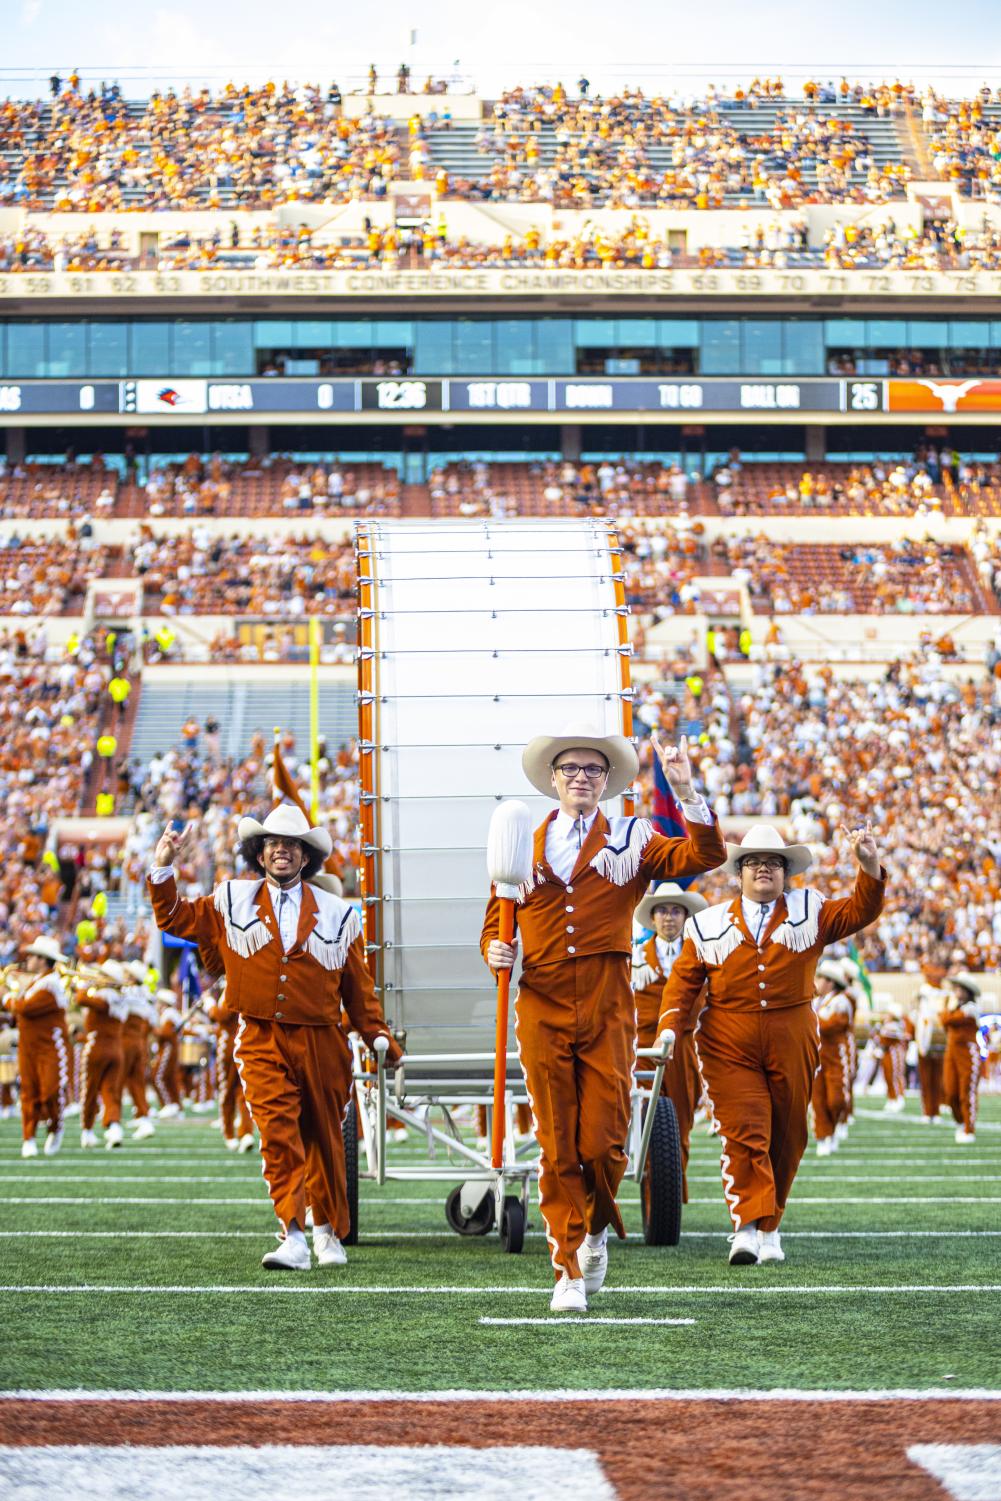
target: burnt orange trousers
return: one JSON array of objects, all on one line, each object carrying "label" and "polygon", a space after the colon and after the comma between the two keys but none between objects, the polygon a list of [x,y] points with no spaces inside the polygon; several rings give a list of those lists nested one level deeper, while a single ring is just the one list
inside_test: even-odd
[{"label": "burnt orange trousers", "polygon": [[974,1134],[976,1124],[979,1086],[983,1062],[978,1046],[975,1042],[954,1042],[949,1038],[946,1047],[943,1071],[943,1092],[945,1102],[951,1110],[955,1121],[968,1133]]},{"label": "burnt orange trousers", "polygon": [[539,1186],[540,1208],[557,1277],[565,1270],[573,1279],[581,1275],[576,1254],[586,1232],[597,1233],[610,1224],[621,1237],[626,1233],[614,1198],[625,1170],[635,1038],[635,1003],[629,980],[629,957],[606,953],[523,970],[515,1006],[515,1031],[540,1150]]},{"label": "burnt orange trousers", "polygon": [[246,1102],[259,1132],[263,1172],[277,1216],[286,1230],[293,1221],[303,1230],[307,1206],[312,1208],[315,1225],[329,1224],[341,1239],[350,1231],[342,1121],[351,1092],[351,1061],[347,1042],[339,1027],[293,1025],[242,1017],[234,1048]]},{"label": "burnt orange trousers", "polygon": [[102,1124],[106,1130],[112,1123],[121,1122],[122,1066],[123,1058],[121,1044],[107,1041],[93,1033],[85,1039],[81,1056],[81,1128],[90,1131],[95,1123],[99,1099],[102,1107]]},{"label": "burnt orange trousers", "polygon": [[240,1080],[234,1048],[235,1034],[223,1030],[219,1035],[216,1066],[217,1078],[217,1089],[223,1136],[226,1141],[232,1140],[235,1134],[241,1137],[251,1134],[253,1127]]},{"label": "burnt orange trousers", "polygon": [[887,1090],[887,1099],[892,1101],[904,1096],[906,1083],[906,1062],[907,1044],[903,1042],[885,1043],[881,1064]]},{"label": "burnt orange trousers", "polygon": [[[671,1099],[677,1116],[683,1165],[683,1201],[688,1203],[687,1176],[691,1130],[702,1091],[698,1070],[693,1031],[689,1030],[682,1033],[676,1041],[674,1055],[665,1066],[661,1093]],[[651,1022],[640,1026],[637,1037],[637,1047],[653,1047],[656,1043],[658,1017]],[[653,1066],[652,1060],[643,1059],[637,1061],[645,1072]]]},{"label": "burnt orange trousers", "polygon": [[147,1116],[149,1110],[146,1094],[146,1079],[148,1052],[148,1045],[146,1041],[133,1038],[123,1040],[123,1073],[122,1096],[128,1091],[133,1103],[133,1117],[137,1119]]},{"label": "burnt orange trousers", "polygon": [[20,1097],[23,1136],[25,1140],[34,1138],[39,1125],[45,1123],[50,1133],[58,1132],[62,1127],[65,1108],[68,1101],[69,1049],[65,1028],[60,1024],[53,1024],[49,1036],[34,1039],[30,1046],[19,1045]]},{"label": "burnt orange trousers", "polygon": [[818,1141],[832,1137],[837,1125],[847,1120],[850,1109],[850,1048],[846,1039],[836,1043],[821,1043],[819,1069],[814,1078],[812,1096],[815,1131]]},{"label": "burnt orange trousers", "polygon": [[158,1053],[152,1076],[153,1087],[161,1108],[168,1104],[181,1104],[180,1076],[178,1062],[178,1044],[174,1037],[160,1041]]},{"label": "burnt orange trousers", "polygon": [[736,1231],[754,1220],[764,1232],[778,1229],[808,1137],[808,1111],[819,1054],[818,1022],[811,1003],[749,1012],[707,1006],[702,1012],[694,1035],[701,1076],[720,1135],[722,1179],[725,1199]]},{"label": "burnt orange trousers", "polygon": [[944,1055],[938,1051],[918,1056],[917,1068],[923,1115],[933,1118],[937,1117],[943,1100]]}]

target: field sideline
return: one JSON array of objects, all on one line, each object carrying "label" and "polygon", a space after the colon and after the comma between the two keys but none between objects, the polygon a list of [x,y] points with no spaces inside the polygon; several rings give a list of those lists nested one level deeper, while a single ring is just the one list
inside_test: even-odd
[{"label": "field sideline", "polygon": [[1001,1278],[1001,1099],[985,1097],[979,1140],[969,1149],[955,1146],[950,1126],[921,1127],[913,1099],[903,1117],[879,1118],[879,1101],[864,1101],[847,1146],[832,1159],[806,1158],[783,1229],[788,1259],[784,1266],[729,1269],[716,1142],[700,1130],[694,1138],[684,1235],[678,1250],[649,1249],[641,1242],[636,1188],[627,1184],[622,1195],[630,1241],[613,1247],[607,1287],[581,1321],[554,1320],[548,1313],[549,1266],[536,1208],[523,1255],[506,1256],[495,1237],[462,1240],[444,1224],[444,1191],[433,1184],[362,1185],[361,1240],[347,1267],[279,1278],[258,1266],[275,1230],[257,1156],[232,1157],[204,1117],[159,1127],[154,1140],[115,1152],[80,1152],[74,1121],[59,1157],[21,1162],[16,1122],[0,1124],[0,1288],[6,1337],[0,1346],[0,1389],[7,1391],[427,1393],[712,1390],[839,1392],[1001,1390],[1001,1329],[996,1314]]}]

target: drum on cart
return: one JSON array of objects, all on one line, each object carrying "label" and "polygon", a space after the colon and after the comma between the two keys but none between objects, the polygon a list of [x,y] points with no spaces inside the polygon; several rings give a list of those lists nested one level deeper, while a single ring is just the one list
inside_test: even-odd
[{"label": "drum on cart", "polygon": [[[405,1037],[407,1061],[390,1100],[381,1088],[359,1093],[360,1125],[371,1170],[378,1179],[413,1174],[387,1164],[376,1105],[435,1140],[435,1131],[414,1107],[419,1103],[489,1103],[494,1054],[496,986],[480,955],[479,940],[488,887],[484,853],[491,814],[503,798],[523,799],[537,825],[554,805],[531,788],[521,768],[522,749],[538,733],[558,733],[569,721],[586,722],[601,734],[632,734],[627,615],[619,544],[610,522],[587,520],[364,521],[357,528],[359,599],[359,740],[363,894],[366,942],[374,979],[388,1022]],[[525,1199],[533,1164],[516,1157],[508,1130],[508,1159],[498,1179],[484,1154],[462,1147],[472,1172],[463,1187],[464,1202],[450,1224],[504,1225],[505,1204]],[[511,1027],[508,1046],[509,1106],[526,1099]],[[492,1188],[498,1201],[492,1217],[476,1206]],[[603,806],[610,817],[632,810],[618,797]],[[421,1176],[456,1177],[454,1168],[422,1168]],[[441,1142],[459,1152],[451,1133],[441,1132]]]}]

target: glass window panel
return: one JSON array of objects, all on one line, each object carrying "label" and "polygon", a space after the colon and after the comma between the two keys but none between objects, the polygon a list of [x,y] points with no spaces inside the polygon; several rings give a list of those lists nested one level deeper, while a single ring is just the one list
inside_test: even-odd
[{"label": "glass window panel", "polygon": [[367,320],[341,320],[331,324],[331,334],[332,348],[370,349],[372,343],[371,322]]},{"label": "glass window panel", "polygon": [[453,366],[455,374],[490,375],[495,367],[494,350],[495,321],[486,319],[458,319],[454,325]]},{"label": "glass window panel", "polygon": [[949,323],[949,343],[952,348],[960,349],[985,348],[990,347],[990,323],[985,320],[957,320]]},{"label": "glass window panel", "polygon": [[742,356],[740,372],[744,374],[771,375],[782,375],[782,335],[781,324],[776,320],[758,320],[750,319],[744,321]]},{"label": "glass window panel", "polygon": [[659,319],[658,324],[658,345],[662,348],[699,348],[701,332],[700,319]]},{"label": "glass window panel", "polygon": [[330,320],[297,320],[292,326],[293,341],[290,347],[309,350],[330,347],[332,340],[332,325]]},{"label": "glass window panel", "polygon": [[171,325],[163,321],[135,322],[131,326],[131,352],[129,373],[136,376],[158,376],[170,373],[169,332]]},{"label": "glass window panel", "polygon": [[538,373],[548,375],[571,374],[575,369],[574,332],[572,319],[538,319],[535,324],[536,350]]},{"label": "glass window panel", "polygon": [[575,320],[575,342],[577,348],[616,348],[619,340],[618,320],[593,318]]},{"label": "glass window panel", "polygon": [[864,347],[867,339],[867,328],[865,320],[855,319],[831,319],[824,322],[826,347],[837,349],[858,349]]},{"label": "glass window panel", "polygon": [[39,321],[17,321],[8,326],[8,366],[10,376],[22,378],[39,378],[45,376],[45,326]]},{"label": "glass window panel", "polygon": [[96,376],[115,377],[128,375],[128,325],[124,322],[97,321],[90,324],[89,355],[89,373]]},{"label": "glass window panel", "polygon": [[170,374],[181,376],[202,376],[212,374],[211,345],[211,329],[208,322],[191,322],[180,320],[173,325],[173,350]]},{"label": "glass window panel", "polygon": [[944,348],[948,346],[949,324],[944,320],[909,320],[907,345],[912,348]]},{"label": "glass window panel", "polygon": [[284,349],[292,347],[292,324],[289,320],[267,319],[254,322],[254,347],[260,349]]},{"label": "glass window panel", "polygon": [[703,323],[700,368],[702,374],[747,374],[741,363],[741,338],[740,323],[735,320],[707,320]]},{"label": "glass window panel", "polygon": [[234,320],[225,320],[211,324],[213,373],[221,375],[251,375],[254,371],[254,356],[250,325],[244,321]]},{"label": "glass window panel", "polygon": [[866,325],[867,333],[865,342],[872,348],[902,348],[908,345],[907,323],[903,320],[882,319],[869,319]]},{"label": "glass window panel", "polygon": [[820,320],[796,320],[782,325],[783,347],[783,365],[782,374],[806,376],[823,374],[825,369],[824,330]]},{"label": "glass window panel", "polygon": [[452,359],[452,323],[448,321],[419,322],[416,327],[414,369],[416,373],[426,375],[446,375],[454,373]]},{"label": "glass window panel", "polygon": [[533,375],[541,370],[536,354],[535,327],[530,319],[497,322],[494,342],[496,371],[497,375]]},{"label": "glass window panel", "polygon": [[414,324],[409,320],[398,319],[396,320],[376,320],[371,325],[371,340],[374,348],[412,350],[414,337]]},{"label": "glass window panel", "polygon": [[657,319],[626,318],[618,320],[619,345],[630,348],[657,348]]},{"label": "glass window panel", "polygon": [[83,322],[70,323],[52,322],[47,325],[47,347],[46,374],[55,377],[83,377],[89,373],[86,352],[86,341],[87,325]]},{"label": "glass window panel", "polygon": [[990,326],[991,330],[991,348],[1001,348],[1001,322],[993,321]]}]

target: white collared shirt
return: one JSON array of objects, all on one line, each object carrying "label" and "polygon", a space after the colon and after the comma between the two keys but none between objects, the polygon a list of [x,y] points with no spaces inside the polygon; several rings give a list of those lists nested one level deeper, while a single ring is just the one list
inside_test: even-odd
[{"label": "white collared shirt", "polygon": [[656,953],[663,975],[669,976],[674,963],[680,954],[683,942],[683,936],[679,935],[674,941],[667,941],[657,936],[655,940]]},{"label": "white collared shirt", "polygon": [[546,858],[553,871],[561,881],[568,882],[582,847],[587,838],[598,812],[596,807],[591,814],[574,817],[560,809],[547,828],[545,846]]},{"label": "white collared shirt", "polygon": [[[287,954],[294,945],[298,929],[303,887],[301,881],[292,888],[283,890],[265,879],[265,884],[269,886],[272,904],[276,914],[283,951]],[[153,866],[150,871],[151,884],[160,884],[175,874],[172,866],[161,867]]]},{"label": "white collared shirt", "polygon": [[775,906],[775,901],[763,904],[741,896],[741,903],[744,920],[749,932],[756,942],[760,943],[762,935],[766,930]]}]

